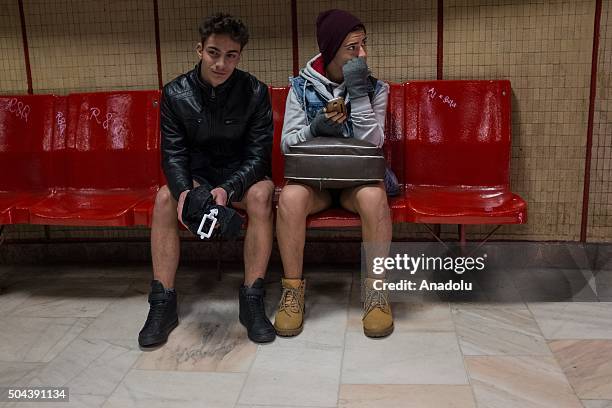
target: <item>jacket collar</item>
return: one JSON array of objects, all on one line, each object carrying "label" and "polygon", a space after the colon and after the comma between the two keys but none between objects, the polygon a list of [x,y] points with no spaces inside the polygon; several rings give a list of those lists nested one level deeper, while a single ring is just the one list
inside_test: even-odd
[{"label": "jacket collar", "polygon": [[213,102],[220,96],[226,93],[228,89],[230,89],[237,76],[237,69],[235,69],[228,79],[224,82],[218,86],[214,87],[202,79],[200,75],[201,69],[201,61],[196,64],[196,65],[192,71],[191,75],[194,81],[203,94],[204,100],[208,101]]}]

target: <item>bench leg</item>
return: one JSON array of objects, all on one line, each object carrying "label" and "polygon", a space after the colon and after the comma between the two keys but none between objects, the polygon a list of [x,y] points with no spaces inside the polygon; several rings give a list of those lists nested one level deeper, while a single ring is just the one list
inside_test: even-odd
[{"label": "bench leg", "polygon": [[218,247],[217,252],[217,261],[216,265],[217,273],[217,281],[221,281],[222,279],[222,258],[223,240],[219,238],[217,242]]},{"label": "bench leg", "polygon": [[[458,224],[458,235],[459,239],[460,249],[462,253],[465,249],[467,243],[466,234],[466,229],[467,225],[463,224]],[[436,224],[433,228],[426,224],[422,224],[438,242],[444,245],[448,249],[450,249],[446,243],[442,241],[439,235],[439,229],[440,225]],[[479,249],[485,244],[487,243],[490,238],[502,225],[497,225],[493,230],[488,233],[470,253],[473,253]]]},{"label": "bench leg", "polygon": [[[436,233],[435,229],[433,229],[427,224],[422,224],[430,233],[434,238],[446,248],[449,250],[450,250],[449,246],[440,238],[440,232]],[[435,225],[438,227],[440,227],[439,223]]]},{"label": "bench leg", "polygon": [[502,227],[502,225],[498,225],[484,237],[475,248],[470,251],[470,255],[476,252],[477,251],[487,243],[489,239],[498,229]]},{"label": "bench leg", "polygon": [[483,246],[489,239],[502,225],[497,225],[493,230],[489,232],[481,242],[475,249],[476,250]]},{"label": "bench leg", "polygon": [[441,224],[435,224],[433,229],[434,233],[437,237],[440,237],[441,235]]},{"label": "bench leg", "polygon": [[464,224],[459,224],[458,226],[458,230],[459,240],[461,247],[464,247],[466,243],[466,229]]}]

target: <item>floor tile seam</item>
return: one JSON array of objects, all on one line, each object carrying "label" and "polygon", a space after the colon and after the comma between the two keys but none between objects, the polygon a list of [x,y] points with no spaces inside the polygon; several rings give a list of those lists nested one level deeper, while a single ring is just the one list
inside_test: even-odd
[{"label": "floor tile seam", "polygon": [[117,300],[125,299],[125,296],[130,290],[134,284],[138,279],[136,278],[126,278],[127,287],[118,295],[118,299]]},{"label": "floor tile seam", "polygon": [[[69,380],[63,385],[65,385],[81,375],[84,372],[91,367],[94,362],[108,350],[111,345],[107,340],[102,340],[106,343],[104,349],[91,361],[85,366],[81,370]],[[81,338],[78,336],[68,344],[64,350],[67,350],[71,344],[78,340],[83,340],[87,342],[94,340],[99,341],[102,339],[91,339]],[[55,358],[48,363],[51,364]],[[56,358],[61,354],[60,352]]]},{"label": "floor tile seam", "polygon": [[288,339],[292,344],[277,345],[279,351],[280,350],[302,352],[308,351],[312,352],[319,351],[337,351],[341,350],[345,346],[339,345],[334,345],[319,343],[306,342],[296,339]]},{"label": "floor tile seam", "polygon": [[232,374],[236,375],[239,374],[243,376],[243,381],[242,386],[240,391],[237,395],[236,401],[233,406],[235,407],[240,404],[238,403],[240,396],[245,384],[248,376],[248,372],[227,372],[195,371],[166,370],[154,370],[148,369],[134,368],[134,365],[137,363],[138,359],[136,359],[130,368],[126,372],[122,378],[113,389],[106,398],[102,404],[102,406],[105,406],[110,398],[115,392],[118,387],[123,383],[128,374],[132,372],[144,372],[185,373],[196,373],[219,374]]},{"label": "floor tile seam", "polygon": [[369,385],[384,386],[401,387],[408,386],[414,386],[418,387],[423,386],[429,386],[452,387],[471,387],[471,385],[467,383],[362,383],[353,382],[349,383],[343,383],[340,385],[345,386],[349,385],[352,386],[371,386]]},{"label": "floor tile seam", "polygon": [[351,283],[351,289],[349,293],[349,301],[348,305],[345,310],[346,318],[346,324],[344,332],[344,338],[342,347],[342,351],[340,363],[337,391],[336,406],[339,406],[340,402],[340,396],[341,388],[343,384],[342,381],[344,364],[346,349],[347,337],[349,333],[349,322],[351,305],[350,298],[352,295],[353,286],[354,282],[354,277]]},{"label": "floor tile seam", "polygon": [[0,359],[0,364],[16,364],[33,364],[44,365],[48,364],[47,362],[33,361],[26,361],[4,360]]},{"label": "floor tile seam", "polygon": [[507,358],[522,357],[549,357],[556,365],[566,382],[575,397],[580,401],[580,399],[577,393],[562,367],[561,366],[558,360],[551,349],[551,355],[501,355],[481,356],[483,355],[475,356],[468,356],[469,358],[480,359],[489,357],[496,358],[504,358],[509,357]]},{"label": "floor tile seam", "polygon": [[[427,333],[434,334],[451,334],[456,332],[452,329],[429,329],[425,328],[421,329],[398,329],[396,325],[392,334],[423,334]],[[350,333],[362,333],[363,331],[356,328],[346,330]]]},{"label": "floor tile seam", "polygon": [[[16,362],[19,363],[34,364],[38,364],[39,366],[32,369],[23,374],[12,384],[8,385],[8,387],[14,386],[15,387],[22,387],[22,385],[13,385],[18,383],[28,377],[29,375],[38,370],[44,369],[47,365],[49,363],[36,362],[38,363],[24,362]],[[0,363],[7,363],[4,361],[0,361]],[[15,362],[8,362],[9,364],[12,363],[17,363]],[[27,384],[23,384],[24,387]],[[0,407],[2,406],[1,404]]]},{"label": "floor tile seam", "polygon": [[[67,350],[71,344],[80,339],[83,340],[88,340],[80,338],[80,336],[76,336],[73,340],[68,343],[63,350],[58,353],[53,359],[47,362],[33,362],[43,365],[35,370],[43,370],[47,369],[49,365],[61,355],[63,351]],[[62,386],[65,386],[72,381],[77,377],[83,372],[88,369],[95,360],[94,359],[79,371],[77,375],[75,375],[71,378],[63,383]],[[28,376],[32,372],[30,372],[19,378],[21,380]],[[105,396],[102,394],[77,394],[78,395],[92,395]],[[100,354],[101,355],[108,349],[108,345]],[[62,340],[60,339],[54,346]],[[32,363],[30,362],[24,362],[25,363]]]},{"label": "floor tile seam", "polygon": [[556,341],[608,341],[612,342],[612,335],[609,337],[590,337],[586,338],[586,337],[582,338],[572,337],[566,337],[554,338],[546,339],[544,340],[548,343]]},{"label": "floor tile seam", "polygon": [[147,298],[148,293],[142,293],[137,290],[137,286],[142,279],[136,278],[130,278],[126,280],[130,281],[129,282],[126,289],[118,297],[117,301],[123,301],[128,300],[131,298],[142,297]]},{"label": "floor tile seam", "polygon": [[[104,307],[94,316],[40,316],[22,315],[11,313],[9,317],[34,318],[56,318],[54,319],[67,318],[83,319],[87,318],[96,319],[110,308],[110,306],[119,300],[124,299],[122,296],[126,293],[130,286],[129,284],[127,289],[120,293],[121,295],[114,296],[110,296],[109,299],[110,299]],[[23,301],[20,305],[32,296],[37,291],[35,291]],[[14,310],[18,307],[16,306],[12,309],[14,313]],[[43,290],[44,288],[39,289]]]},{"label": "floor tile seam", "polygon": [[[31,297],[33,293],[29,293],[28,295],[23,298],[23,299],[6,311],[3,312],[2,317],[23,317],[12,313],[23,304]],[[3,294],[1,290],[0,292],[0,296]]]},{"label": "floor tile seam", "polygon": [[[241,405],[244,405],[249,407],[262,408],[285,408],[288,406],[287,405],[265,404],[252,404],[248,403],[250,404],[238,404],[234,407],[237,408]],[[290,407],[303,408],[337,408],[337,405],[303,405],[295,406],[297,405],[293,405]]]},{"label": "floor tile seam", "polygon": [[[490,329],[493,329],[497,331],[497,335],[500,332],[507,332],[509,331],[518,335],[522,337],[532,338],[535,336],[539,336],[545,341],[546,339],[542,336],[540,331],[538,327],[534,327],[537,325],[534,321],[534,326],[527,328],[521,328],[513,325],[509,323],[505,323],[496,327],[489,325],[476,328],[472,326],[470,328],[476,335],[481,336],[485,336]],[[493,335],[490,334],[487,336],[491,337]],[[529,329],[533,329],[530,332]],[[512,330],[514,328],[517,330]]]},{"label": "floor tile seam", "polygon": [[552,359],[554,360],[570,388],[574,394],[574,395],[580,402],[580,399],[576,390],[573,385],[570,381],[558,358],[557,357],[551,347],[550,342],[555,340],[546,338],[542,329],[542,328],[538,322],[534,313],[529,304],[526,301],[526,306],[533,317],[535,321],[542,336],[546,342],[546,344],[551,353]]},{"label": "floor tile seam", "polygon": [[156,373],[179,374],[184,374],[189,376],[206,375],[232,376],[237,376],[239,375],[246,376],[248,372],[242,371],[204,371],[182,370],[157,369],[141,368],[131,366],[129,371],[138,372],[142,374],[147,373]]},{"label": "floor tile seam", "polygon": [[[561,363],[554,353],[553,353],[551,348],[551,352],[555,361],[556,362],[567,381],[574,394],[582,404],[583,399],[579,396],[574,386],[567,376],[567,375],[561,364]],[[560,339],[558,340],[564,341],[568,340],[573,341],[581,341],[600,340],[598,339]],[[547,342],[550,350],[550,342]],[[610,341],[612,343],[612,339],[605,339]],[[555,340],[551,340],[554,341],[558,341],[556,338]]]},{"label": "floor tile seam", "polygon": [[251,374],[254,364],[260,351],[263,346],[261,345],[257,345],[257,347],[254,358],[252,360],[249,365],[248,369],[244,372],[245,376],[241,387],[238,393],[237,394],[234,405],[235,408],[238,404],[239,406],[240,399],[245,388],[248,379]]},{"label": "floor tile seam", "polygon": [[[100,341],[105,342],[106,346],[102,352],[85,367],[78,373],[80,374],[87,370],[95,364],[98,359],[112,346],[125,348],[127,346],[116,342],[123,341],[130,342],[134,340],[131,338],[114,338],[110,339],[104,338],[88,337],[79,335],[73,340],[75,341],[79,339],[87,341],[93,340],[94,341]],[[137,362],[139,358],[138,356],[126,371],[119,381],[108,394],[78,394],[76,395],[93,395],[98,396],[105,397],[103,404],[106,403],[107,399],[112,395],[118,386],[123,380]],[[129,351],[136,350],[134,349],[130,348]],[[82,330],[85,331],[86,329]],[[77,376],[73,377],[76,378]]]},{"label": "floor tile seam", "polygon": [[612,399],[598,399],[588,398],[584,398],[579,400],[582,402],[583,401],[597,401],[612,402]]},{"label": "floor tile seam", "polygon": [[514,353],[494,354],[496,353],[490,354],[468,354],[462,353],[465,359],[466,358],[495,357],[551,357],[552,353],[547,354],[522,353]]},{"label": "floor tile seam", "polygon": [[[536,324],[539,332],[544,340],[547,342],[547,347],[549,347],[550,348],[548,344],[548,340],[549,340],[544,333],[541,326],[536,317],[528,302],[525,302],[526,305],[529,312]],[[552,354],[552,350],[550,350],[551,352]]]},{"label": "floor tile seam", "polygon": [[[526,304],[535,321],[542,336],[547,342],[552,339],[549,338],[545,335],[541,325],[538,321],[538,320],[530,305],[526,301]],[[558,329],[554,331],[558,331],[560,329]]]},{"label": "floor tile seam", "polygon": [[[92,324],[95,319],[92,319],[81,332],[71,341],[61,350],[60,350],[54,358],[48,361],[42,363],[49,364],[54,360],[64,351],[75,341],[79,338],[81,333],[87,329],[88,326]],[[55,346],[60,343],[66,334],[68,333],[76,326],[80,319],[89,319],[85,318],[76,317],[74,322],[61,338],[56,341],[49,349],[46,354],[42,358],[44,359]],[[41,317],[44,319],[55,319],[52,317]]]},{"label": "floor tile seam", "polygon": [[[498,323],[501,328],[513,327],[514,323],[508,317],[500,317],[498,313],[498,309],[491,310],[490,308],[474,308],[470,310],[463,308],[454,308],[459,313],[463,313],[467,315],[466,320],[484,320],[487,322],[491,322]],[[531,327],[538,325],[536,320],[532,313],[526,306],[522,311],[526,312],[528,316],[517,316],[523,321],[522,325]],[[485,312],[496,314],[489,316],[484,316],[480,313],[484,311]],[[521,328],[521,332],[527,333],[527,330]],[[511,310],[509,309],[502,309],[503,312]]]},{"label": "floor tile seam", "polygon": [[457,325],[455,320],[453,316],[453,312],[451,304],[447,302],[447,304],[452,324],[453,324],[455,337],[460,354],[461,352],[463,366],[467,380],[467,385],[469,385],[475,408],[479,407],[478,401],[474,388],[472,384],[472,379],[467,365],[466,358],[460,343],[459,334],[457,330]]},{"label": "floor tile seam", "polygon": [[121,378],[113,388],[108,394],[104,400],[102,404],[103,408],[107,403],[111,396],[115,393],[117,389],[124,381],[127,376],[134,368],[133,368],[136,364],[140,358],[140,357],[136,358],[129,368],[127,369]]}]

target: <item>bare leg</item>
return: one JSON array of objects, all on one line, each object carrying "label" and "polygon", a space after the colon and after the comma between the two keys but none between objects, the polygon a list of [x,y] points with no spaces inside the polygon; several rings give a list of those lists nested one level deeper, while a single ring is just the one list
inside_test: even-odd
[{"label": "bare leg", "polygon": [[299,184],[287,184],[282,191],[279,200],[277,218],[277,239],[282,260],[285,278],[292,279],[301,279],[303,270],[303,258],[306,228],[306,219],[308,215],[321,211],[331,205],[331,198],[329,192],[317,190],[311,187]]},{"label": "bare leg", "polygon": [[158,280],[167,288],[173,288],[180,255],[180,249],[179,230],[177,218],[177,202],[173,197],[167,186],[163,186],[157,194],[154,207],[151,231],[151,247],[154,279]]},{"label": "bare leg", "polygon": [[[151,247],[154,279],[160,281],[165,288],[173,288],[180,255],[179,220],[178,222],[177,203],[166,184],[158,191],[154,206],[153,217],[151,231]],[[200,185],[197,181],[193,180],[194,188]]]},{"label": "bare leg", "polygon": [[256,279],[265,277],[272,247],[273,233],[273,221],[272,202],[274,191],[274,185],[272,181],[268,180],[264,180],[256,183],[249,188],[241,202],[232,203],[233,206],[240,209],[246,210],[248,217],[248,225],[245,238],[244,247],[244,253],[245,277],[244,282],[245,286],[251,286]]},{"label": "bare leg", "polygon": [[[366,259],[367,265],[372,265],[372,259],[375,257],[383,257],[388,256],[390,242],[392,238],[392,223],[385,189],[383,183],[372,185],[367,185],[361,186],[351,189],[344,190],[341,196],[341,203],[343,207],[360,215],[362,223],[362,240],[369,250],[366,253]],[[368,274],[372,277],[372,271],[368,269]]]}]

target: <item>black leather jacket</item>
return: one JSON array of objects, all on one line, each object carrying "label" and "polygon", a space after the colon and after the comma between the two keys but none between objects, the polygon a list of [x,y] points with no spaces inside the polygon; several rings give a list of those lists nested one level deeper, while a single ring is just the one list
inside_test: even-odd
[{"label": "black leather jacket", "polygon": [[225,189],[228,194],[228,201],[240,201],[248,188],[255,183],[271,175],[271,153],[273,137],[273,123],[271,106],[267,86],[249,73],[236,69],[224,83],[214,88],[201,80],[199,63],[193,70],[178,77],[164,87],[161,108],[161,131],[162,165],[171,193],[177,201],[182,191],[193,189],[193,176],[197,175]]}]

